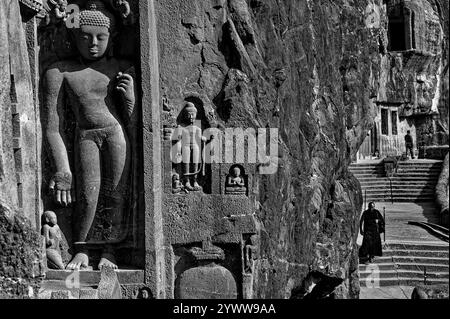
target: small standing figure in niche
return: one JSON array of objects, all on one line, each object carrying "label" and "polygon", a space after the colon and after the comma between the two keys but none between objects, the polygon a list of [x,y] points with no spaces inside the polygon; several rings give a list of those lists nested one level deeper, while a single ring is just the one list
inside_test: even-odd
[{"label": "small standing figure in niche", "polygon": [[247,191],[244,178],[241,175],[241,169],[237,166],[232,168],[230,173],[227,177],[226,182],[226,194],[246,194],[246,190]]},{"label": "small standing figure in niche", "polygon": [[204,166],[202,152],[207,141],[205,137],[202,134],[202,130],[196,123],[198,111],[194,104],[190,102],[187,102],[183,110],[183,122],[176,130],[178,134],[176,139],[181,141],[181,147],[183,179],[184,188],[188,191],[198,192],[203,189],[198,182],[198,175],[204,170]]},{"label": "small standing figure in niche", "polygon": [[47,264],[48,268],[53,269],[61,270],[65,268],[62,258],[61,253],[60,245],[62,238],[61,232],[60,228],[57,223],[57,218],[56,214],[52,211],[46,211],[43,215],[45,223],[42,228],[42,234],[45,239],[46,248]]},{"label": "small standing figure in niche", "polygon": [[[73,30],[76,46],[80,57],[76,59],[57,62],[47,70],[44,79],[43,129],[56,170],[49,186],[53,192],[55,201],[62,206],[67,206],[76,201],[77,205],[74,214],[73,234],[75,255],[66,268],[70,270],[77,270],[89,267],[89,251],[86,244],[95,245],[102,249],[101,258],[97,268],[118,268],[114,253],[114,245],[121,242],[126,238],[127,232],[124,215],[128,211],[126,207],[128,196],[131,166],[131,145],[129,135],[135,125],[135,114],[136,94],[133,76],[134,70],[131,62],[117,59],[112,55],[113,40],[116,34],[116,20],[113,14],[107,10],[101,1],[89,0],[79,14],[79,28]],[[72,168],[69,162],[69,155],[72,151],[67,148],[69,137],[65,135],[65,104],[69,101],[75,117],[76,127],[74,142],[74,164]],[[98,203],[104,204],[102,208],[98,210]],[[72,183],[75,176],[77,183]]]}]

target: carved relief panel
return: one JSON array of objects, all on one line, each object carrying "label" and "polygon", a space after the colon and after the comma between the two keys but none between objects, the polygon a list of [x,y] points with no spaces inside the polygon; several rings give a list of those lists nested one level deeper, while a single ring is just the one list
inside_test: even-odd
[{"label": "carved relief panel", "polygon": [[40,23],[39,32],[41,83],[41,119],[45,146],[43,187],[45,208],[54,210],[60,219],[61,230],[69,242],[70,263],[63,265],[68,269],[96,269],[104,267],[118,268],[138,264],[140,259],[131,248],[137,248],[138,225],[138,191],[140,163],[140,110],[138,90],[139,84],[135,67],[139,61],[134,51],[137,45],[135,18],[136,1],[96,0],[79,1],[49,0],[44,3],[46,13]]}]

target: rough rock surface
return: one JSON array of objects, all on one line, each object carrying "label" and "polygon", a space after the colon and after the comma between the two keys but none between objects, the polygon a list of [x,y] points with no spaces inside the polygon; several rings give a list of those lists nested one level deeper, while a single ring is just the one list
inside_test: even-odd
[{"label": "rough rock surface", "polygon": [[30,222],[20,214],[14,212],[9,208],[0,202],[0,299],[9,298],[33,298],[38,290],[39,279],[43,271],[44,267],[41,246],[42,241],[40,236],[33,228]]},{"label": "rough rock surface", "polygon": [[448,153],[443,163],[443,167],[436,189],[437,202],[440,208],[441,218],[442,224],[447,227],[449,227],[449,155]]},{"label": "rough rock surface", "polygon": [[411,299],[449,299],[449,288],[448,284],[446,285],[442,285],[426,286],[422,285],[415,288],[412,294]]},{"label": "rough rock surface", "polygon": [[259,194],[257,215],[261,222],[261,257],[257,262],[254,289],[258,298],[289,298],[311,270],[319,270],[328,275],[345,279],[335,295],[339,298],[354,298],[358,296],[359,287],[357,271],[357,224],[362,202],[359,185],[346,167],[364,139],[374,114],[371,98],[376,96],[380,59],[378,37],[382,29],[367,28],[364,13],[370,1],[278,1],[272,0],[232,1],[211,1],[170,0],[159,2],[158,12],[161,77],[161,94],[173,105],[182,105],[180,93],[195,92],[201,96],[219,127],[264,127],[279,128],[279,170],[275,175],[258,176]]}]

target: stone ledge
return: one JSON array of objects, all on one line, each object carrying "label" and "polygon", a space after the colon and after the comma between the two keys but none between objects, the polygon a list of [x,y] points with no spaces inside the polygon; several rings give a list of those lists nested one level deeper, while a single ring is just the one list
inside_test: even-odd
[{"label": "stone ledge", "polygon": [[[118,270],[116,271],[120,284],[138,284],[144,282],[144,270]],[[96,285],[100,282],[101,276],[101,271],[80,271],[80,280],[82,285]],[[73,272],[68,270],[48,270],[46,273],[46,281],[65,281],[67,277],[73,274]]]}]

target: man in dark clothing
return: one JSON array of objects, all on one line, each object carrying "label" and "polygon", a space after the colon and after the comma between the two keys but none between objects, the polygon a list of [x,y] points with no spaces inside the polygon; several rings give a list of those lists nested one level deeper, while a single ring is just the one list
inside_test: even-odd
[{"label": "man in dark clothing", "polygon": [[363,242],[361,247],[359,253],[360,258],[364,258],[368,261],[366,263],[373,262],[374,256],[382,256],[382,247],[380,234],[385,232],[385,222],[382,215],[379,211],[375,209],[375,203],[371,202],[369,205],[369,209],[363,212],[360,223],[360,231],[363,236]]},{"label": "man in dark clothing", "polygon": [[408,156],[408,151],[411,155],[411,159],[414,159],[413,146],[413,139],[410,133],[412,132],[408,131],[407,130],[407,135],[405,137],[406,152],[406,156]]}]

